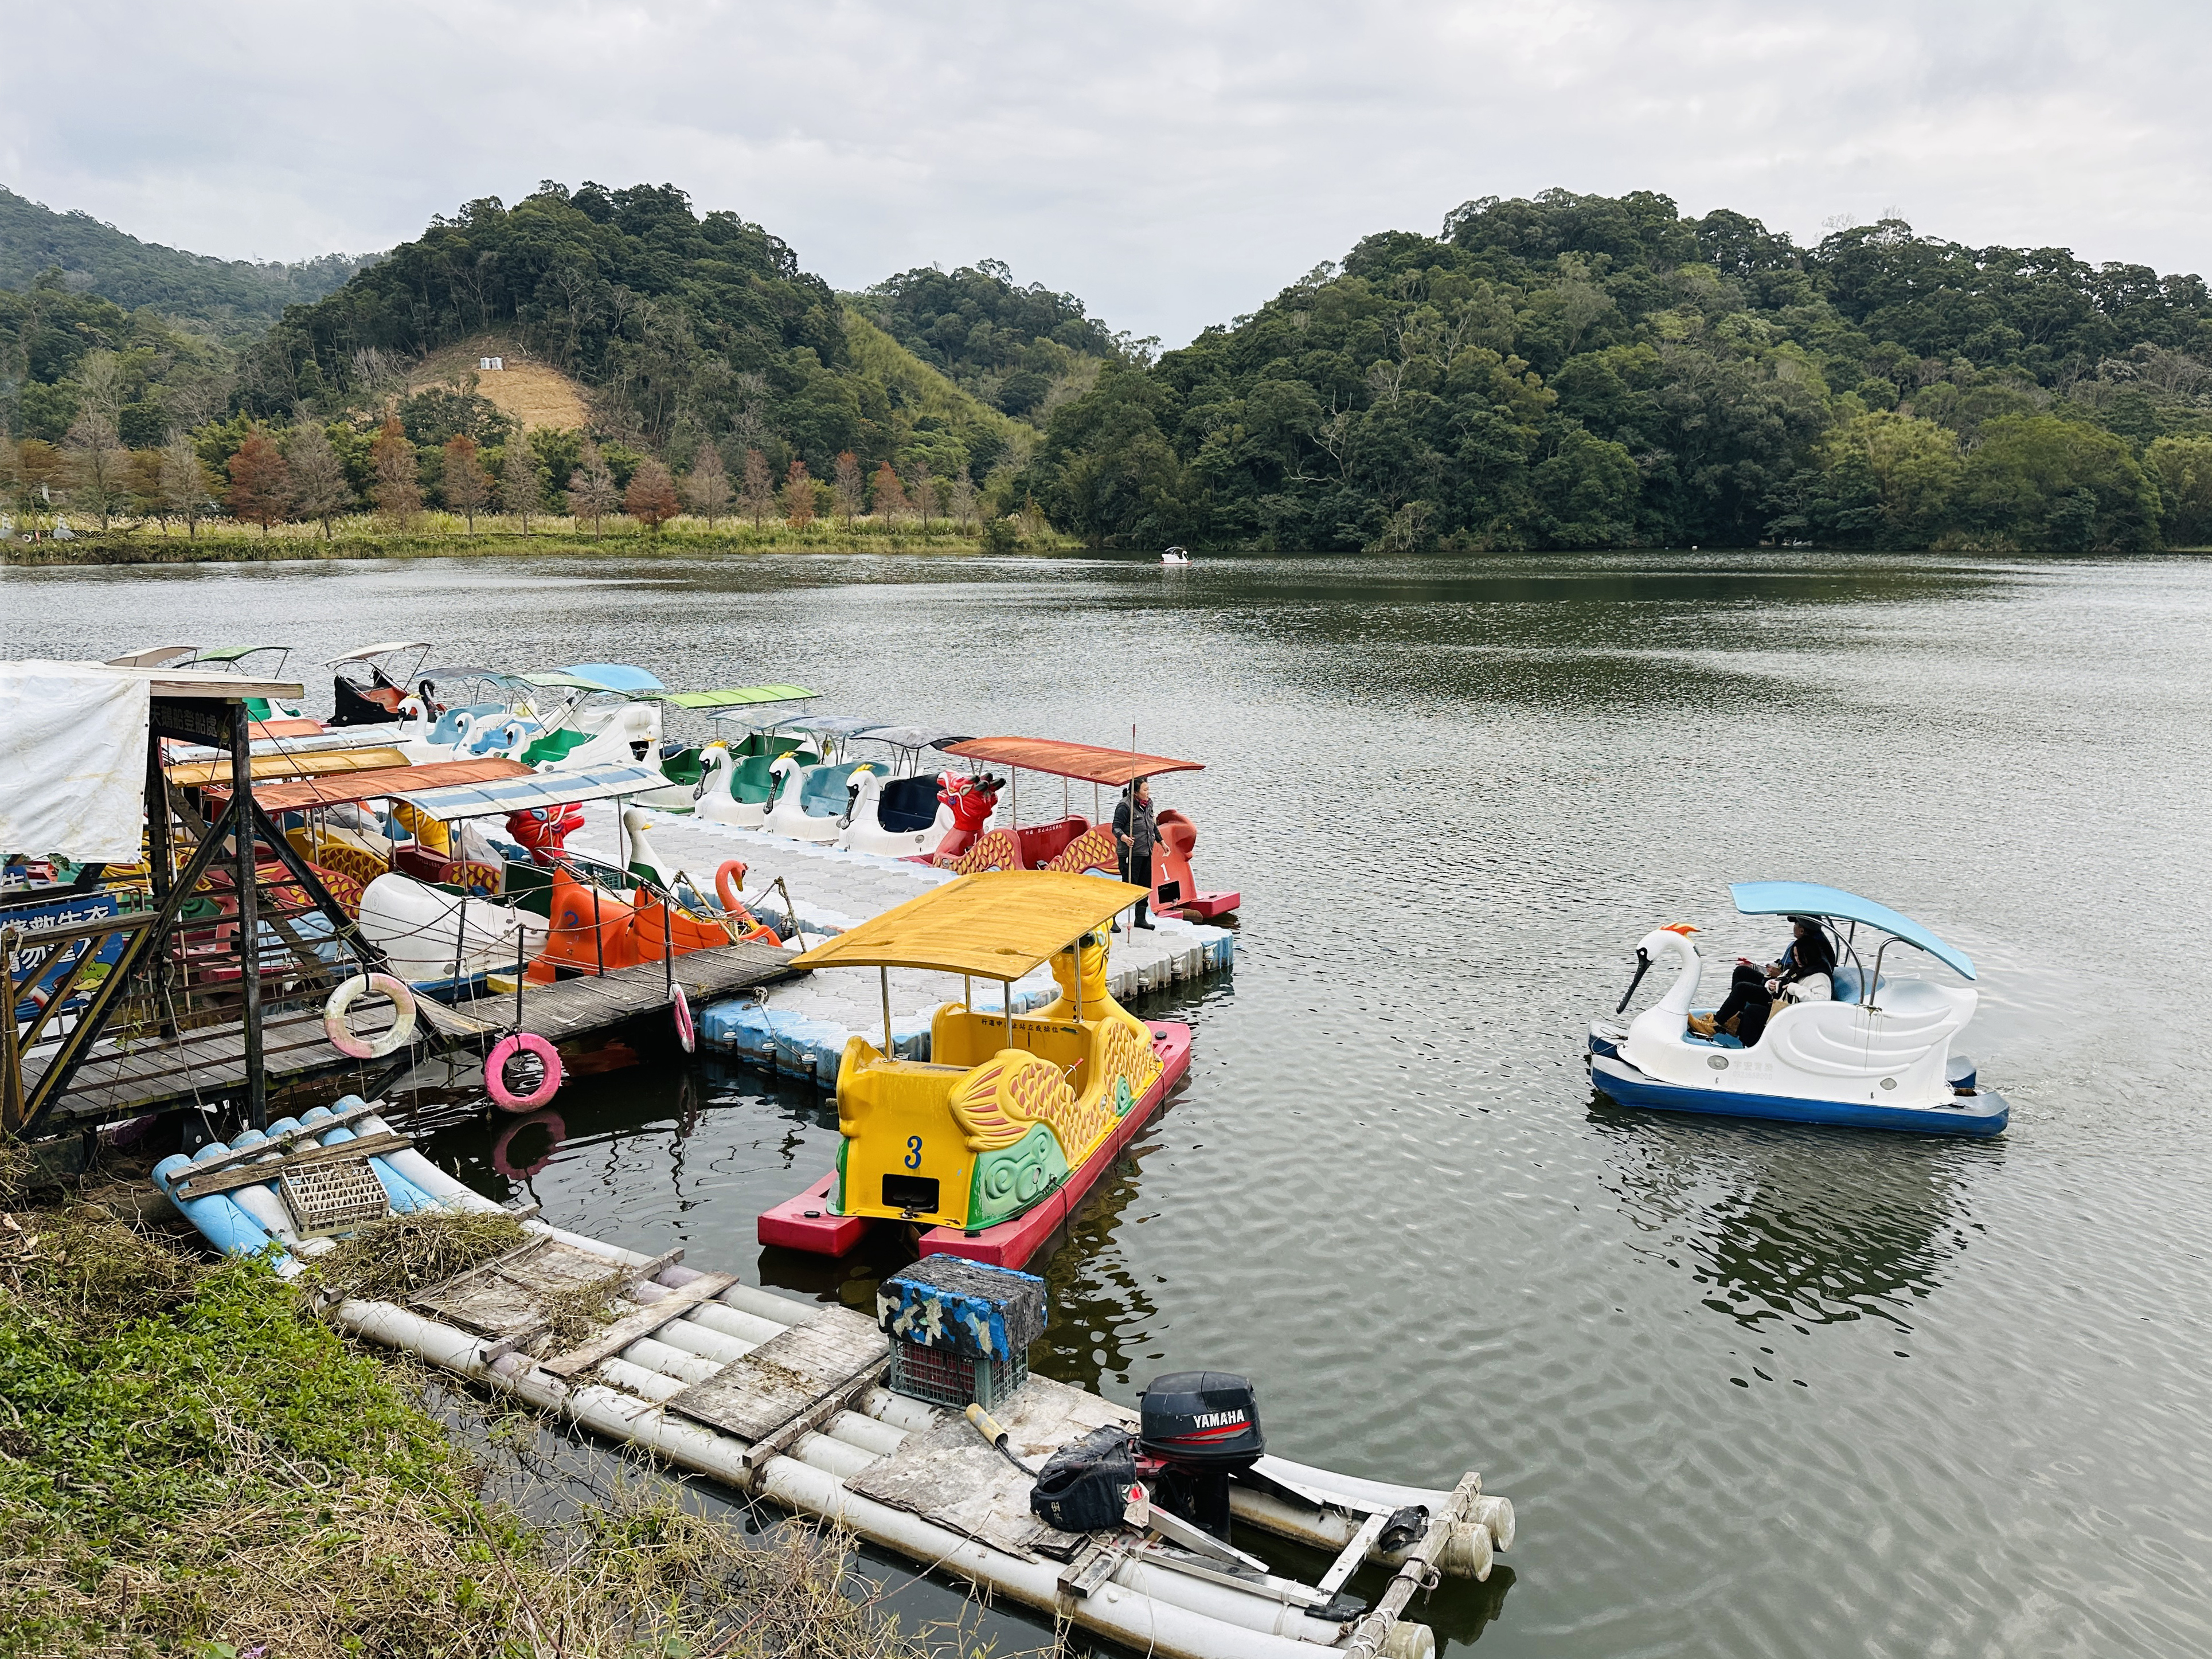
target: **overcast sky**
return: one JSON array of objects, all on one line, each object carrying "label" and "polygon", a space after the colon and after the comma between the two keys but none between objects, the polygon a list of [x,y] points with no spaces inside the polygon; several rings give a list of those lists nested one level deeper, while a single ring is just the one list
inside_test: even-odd
[{"label": "overcast sky", "polygon": [[583,0],[166,3],[0,0],[8,88],[0,97],[0,182],[58,209],[82,208],[142,238],[228,257],[280,258],[390,246],[467,198],[520,197],[539,179],[675,182],[702,209],[732,209],[787,239],[805,267],[849,289],[913,265],[1004,258],[1020,279],[1074,291],[1111,325],[1176,344],[1257,304],[1375,229],[1435,231],[1454,205],[1482,194],[1659,190],[1693,213],[1725,204],[1811,241],[1829,224],[1900,212],[1923,232],[1978,244],[2069,245],[2087,258],[2212,269],[2212,223],[2204,210],[2212,109],[2202,89],[2212,9],[2181,5],[1662,0],[1316,5],[1297,0],[1180,0],[1157,4],[590,3]]}]

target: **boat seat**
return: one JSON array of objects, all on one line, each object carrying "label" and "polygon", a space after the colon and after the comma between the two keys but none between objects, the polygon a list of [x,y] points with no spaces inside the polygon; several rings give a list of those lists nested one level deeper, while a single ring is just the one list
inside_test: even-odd
[{"label": "boat seat", "polygon": [[533,766],[563,759],[571,752],[591,740],[593,734],[573,727],[547,734],[531,743],[521,757],[524,763]]},{"label": "boat seat", "polygon": [[927,830],[934,823],[939,805],[939,779],[935,774],[890,780],[883,786],[878,805],[878,823],[887,831],[908,832]]},{"label": "boat seat", "polygon": [[799,799],[800,809],[810,817],[840,817],[844,813],[848,802],[848,786],[852,772],[867,763],[850,763],[836,766],[819,768],[805,775]]},{"label": "boat seat", "polygon": [[772,761],[767,755],[753,754],[738,758],[732,774],[731,793],[734,800],[763,805],[770,799],[774,784],[770,770]]}]

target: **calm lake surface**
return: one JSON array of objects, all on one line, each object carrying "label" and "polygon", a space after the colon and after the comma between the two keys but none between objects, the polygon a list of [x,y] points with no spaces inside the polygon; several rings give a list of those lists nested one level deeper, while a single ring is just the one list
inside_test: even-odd
[{"label": "calm lake surface", "polygon": [[[1129,1402],[1153,1373],[1204,1364],[1255,1376],[1271,1449],[1342,1469],[1442,1486],[1470,1467],[1517,1504],[1521,1541],[1486,1586],[1449,1585],[1428,1609],[1447,1644],[1496,1655],[2201,1655],[2212,1650],[2212,1389],[2203,1318],[2212,1300],[2204,882],[2212,567],[2196,560],[2009,563],[1815,555],[1633,555],[1568,558],[1218,560],[1173,573],[1133,561],[816,557],[0,571],[5,654],[103,657],[155,641],[289,641],[321,709],[330,685],[313,663],[374,639],[426,637],[441,658],[527,669],[583,659],[638,661],[677,687],[796,678],[854,713],[984,731],[1127,744],[1207,763],[1158,791],[1198,822],[1200,880],[1245,894],[1236,975],[1138,1008],[1198,1027],[1192,1079],[1048,1266],[1058,1305],[1039,1368]],[[1784,928],[1733,914],[1725,884],[1763,876],[1820,879],[1885,900],[1966,948],[1982,969],[1982,1008],[1961,1046],[2014,1107],[2008,1133],[1978,1145],[1638,1115],[1594,1101],[1582,1060],[1583,1028],[1626,985],[1637,939],[1659,923],[1696,922],[1715,994],[1734,955],[1772,956]],[[880,1262],[826,1270],[758,1251],[752,1217],[827,1167],[836,1135],[830,1103],[715,1064],[659,1059],[565,1089],[559,1145],[543,1123],[450,1130],[433,1152],[490,1192],[523,1170],[550,1220],[805,1292],[864,1300]]]}]

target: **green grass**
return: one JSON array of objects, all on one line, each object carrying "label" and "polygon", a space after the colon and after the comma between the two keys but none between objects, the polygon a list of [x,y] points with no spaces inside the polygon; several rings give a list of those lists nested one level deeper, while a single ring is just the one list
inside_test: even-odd
[{"label": "green grass", "polygon": [[[425,1401],[490,1419],[496,1409],[444,1391],[401,1361],[353,1347],[313,1315],[303,1295],[258,1262],[204,1263],[90,1205],[0,1214],[0,1659],[187,1655],[188,1659],[681,1659],[711,1653],[738,1659],[803,1652],[826,1659],[910,1659],[970,1651],[961,1633],[903,1637],[851,1572],[849,1540],[806,1524],[786,1523],[764,1547],[684,1508],[677,1487],[624,1477],[547,1528],[483,1492],[492,1473],[512,1492],[523,1452],[496,1470],[455,1443]],[[538,1422],[522,1414],[474,1437],[489,1448],[528,1439]]]},{"label": "green grass", "polygon": [[1039,437],[1037,430],[981,402],[939,370],[921,360],[885,331],[848,305],[843,307],[848,346],[857,366],[903,394],[910,407],[944,417],[956,430],[978,426],[997,434],[1017,460],[1026,459]]},{"label": "green grass", "polygon": [[[800,529],[774,520],[757,528],[747,521],[719,520],[711,530],[701,520],[684,517],[649,532],[626,518],[604,521],[600,534],[564,519],[535,520],[527,536],[503,518],[479,517],[474,533],[458,517],[426,513],[406,532],[393,530],[365,515],[340,521],[327,542],[317,526],[283,526],[269,535],[226,521],[191,538],[151,526],[82,534],[72,541],[0,544],[0,562],[19,567],[514,556],[721,556],[764,553],[975,554],[984,546],[978,531],[937,520],[926,533],[911,521],[889,526],[859,519],[848,526],[823,519]],[[1075,539],[1048,532],[1018,543],[1021,550],[1058,550],[1079,546]]]}]

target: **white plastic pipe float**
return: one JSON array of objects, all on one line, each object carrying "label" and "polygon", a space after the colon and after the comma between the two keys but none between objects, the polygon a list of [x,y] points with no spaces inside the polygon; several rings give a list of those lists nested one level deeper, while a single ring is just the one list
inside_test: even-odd
[{"label": "white plastic pipe float", "polygon": [[[513,1354],[487,1367],[484,1342],[386,1303],[348,1301],[335,1310],[339,1320],[364,1337],[409,1350],[450,1370],[492,1384],[610,1438],[640,1444],[678,1465],[771,1498],[788,1509],[838,1522],[866,1539],[1144,1651],[1176,1659],[1313,1659],[1317,1644],[1204,1613],[1181,1600],[1109,1582],[1080,1601],[1058,1591],[1059,1563],[1022,1561],[915,1516],[852,1494],[830,1472],[788,1455],[772,1456],[756,1476],[743,1465],[744,1442],[662,1412],[647,1401],[598,1383],[573,1389]],[[1210,1590],[1255,1605],[1247,1616],[1273,1623],[1286,1616],[1334,1641],[1338,1631],[1277,1604],[1192,1578],[1176,1587],[1181,1598]],[[1181,1577],[1156,1568],[1139,1571],[1147,1579]]]},{"label": "white plastic pipe float", "polygon": [[[279,1194],[268,1182],[231,1189],[228,1195],[268,1233],[289,1247],[297,1245],[300,1238]],[[270,1137],[260,1131],[248,1128],[235,1137],[230,1144],[233,1151],[266,1142]]]},{"label": "white plastic pipe float", "polygon": [[272,1251],[281,1259],[276,1270],[288,1277],[301,1270],[255,1220],[225,1193],[179,1200],[173,1189],[177,1180],[195,1163],[209,1160],[228,1150],[222,1143],[210,1143],[191,1158],[178,1153],[161,1160],[153,1171],[154,1181],[200,1232],[226,1255],[256,1255]]}]

